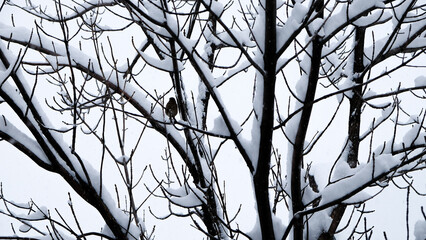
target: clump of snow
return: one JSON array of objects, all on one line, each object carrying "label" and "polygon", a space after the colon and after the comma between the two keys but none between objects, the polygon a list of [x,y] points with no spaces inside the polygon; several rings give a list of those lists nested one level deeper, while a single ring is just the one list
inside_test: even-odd
[{"label": "clump of snow", "polygon": [[[264,85],[263,76],[256,72],[256,77],[257,81],[255,83],[255,93],[253,101],[253,109],[255,113],[255,116],[252,123],[251,134],[251,139],[248,141],[244,139],[241,141],[250,156],[251,161],[252,165],[255,169],[255,172],[258,164],[259,151],[259,147],[252,147],[255,146],[259,146],[260,142],[260,127],[263,111],[263,103]],[[242,138],[240,134],[240,139]]]},{"label": "clump of snow", "polygon": [[[139,51],[140,56],[142,57],[147,64],[155,68],[165,71],[170,72],[174,71],[172,59],[167,57],[168,58],[162,59],[164,60],[157,59],[141,51]],[[183,62],[177,61],[177,65],[178,71],[182,71],[184,68],[184,67],[182,63]]]},{"label": "clump of snow", "polygon": [[426,88],[426,77],[424,76],[420,76],[418,77],[414,80],[416,88],[417,87],[421,87],[425,86]]},{"label": "clump of snow", "polygon": [[20,226],[19,229],[20,232],[26,233],[31,229],[31,225],[27,224],[24,224]]},{"label": "clump of snow", "polygon": [[204,0],[205,5],[209,6],[210,10],[218,17],[220,17],[222,14],[224,10],[224,8],[223,4],[218,1],[206,0]]},{"label": "clump of snow", "polygon": [[211,131],[216,134],[225,135],[229,136],[230,134],[230,133],[226,125],[222,116],[220,115],[214,119],[214,125],[212,130]]},{"label": "clump of snow", "polygon": [[283,236],[285,230],[287,226],[284,225],[282,219],[274,214],[272,214],[272,219],[274,230],[275,236]]},{"label": "clump of snow", "polygon": [[203,203],[202,201],[204,198],[204,193],[200,190],[194,187],[195,188],[190,188],[186,186],[183,186],[179,188],[169,188],[165,189],[168,195],[168,199],[173,203],[177,205],[182,207],[189,208],[199,206]]},{"label": "clump of snow", "polygon": [[218,1],[213,1],[211,6],[211,10],[215,13],[216,16],[221,16],[224,10],[224,8],[223,4]]},{"label": "clump of snow", "polygon": [[20,208],[26,209],[30,207],[30,203],[26,202],[24,203],[16,202],[12,200],[9,200],[10,203]]},{"label": "clump of snow", "polygon": [[[324,25],[325,32],[325,36],[329,35],[341,27],[348,22],[348,19],[359,19],[363,12],[376,6],[382,5],[383,0],[376,1],[368,0],[358,0],[356,1],[350,1],[350,3],[342,3],[342,8],[341,6],[340,11],[333,14],[328,18]],[[365,23],[364,21],[360,24]],[[373,19],[375,19],[374,17],[373,15]]]},{"label": "clump of snow", "polygon": [[308,85],[308,76],[306,75],[304,75],[297,81],[296,86],[296,90],[298,98],[301,98],[299,99],[304,100],[306,96],[306,93]]},{"label": "clump of snow", "polygon": [[413,144],[418,143],[420,144],[424,142],[422,135],[424,135],[424,132],[424,131],[422,132],[421,129],[422,126],[420,124],[416,124],[408,131],[407,131],[403,138],[403,142],[410,145]]},{"label": "clump of snow", "polygon": [[36,210],[38,211],[33,212],[27,216],[26,215],[26,219],[37,220],[45,219],[48,214],[48,212],[47,207],[43,206],[40,207]]},{"label": "clump of snow", "polygon": [[115,236],[114,235],[108,226],[108,225],[105,224],[103,228],[102,229],[101,233],[104,235],[111,237],[113,240]]},{"label": "clump of snow", "polygon": [[131,158],[125,155],[123,155],[116,159],[117,162],[121,164],[127,164],[130,159]]},{"label": "clump of snow", "polygon": [[418,240],[422,240],[426,239],[426,220],[420,220],[415,223],[414,231],[415,239]]},{"label": "clump of snow", "polygon": [[[352,171],[352,170],[346,161],[343,160],[341,158],[336,164],[335,168],[333,172],[332,181],[336,181],[343,178],[348,176],[351,175]],[[345,160],[348,158],[346,157],[344,157]],[[347,153],[345,153],[345,156],[347,156]]]},{"label": "clump of snow", "polygon": [[[159,22],[165,22],[167,21],[164,16],[164,12],[162,10],[162,6],[161,8],[162,3],[160,1],[156,0],[152,0],[150,1],[144,2],[144,4],[139,4],[139,9],[141,9],[144,13],[144,14],[148,15],[156,21]],[[142,15],[141,18],[143,18]]]},{"label": "clump of snow", "polygon": [[[295,88],[296,86],[296,91],[298,98],[299,98],[303,101],[306,97],[306,93],[308,86],[309,81],[308,76],[307,74],[303,74],[297,82]],[[309,72],[309,71],[311,67],[311,58],[309,55],[305,55],[300,63],[300,65],[301,69],[305,72]],[[307,50],[309,53],[312,49],[312,44],[309,44]]]},{"label": "clump of snow", "polygon": [[313,33],[317,33],[320,36],[324,36],[324,29],[322,27],[324,23],[324,19],[318,18],[317,18],[313,21],[312,21],[310,25],[309,24],[310,29]]},{"label": "clump of snow", "polygon": [[279,49],[288,42],[294,31],[298,30],[302,23],[304,17],[309,10],[309,8],[305,6],[301,2],[297,2],[294,6],[291,11],[291,13],[284,26],[280,28],[277,28],[277,49]]},{"label": "clump of snow", "polygon": [[364,94],[364,96],[362,97],[367,98],[368,98],[372,96],[376,95],[376,92],[370,89]]},{"label": "clump of snow", "polygon": [[317,212],[314,214],[312,216],[309,220],[309,239],[318,239],[318,238],[322,232],[323,233],[329,226],[331,222],[330,213],[329,214],[330,209],[328,209],[321,211]]},{"label": "clump of snow", "polygon": [[[258,17],[254,22],[254,24],[252,28],[253,37],[255,40],[259,49],[259,51],[263,52],[264,51],[265,41],[265,28],[264,18],[260,17]],[[261,66],[263,66],[263,61],[257,61],[257,63]],[[277,35],[277,39],[279,39],[278,37],[278,33]],[[257,54],[260,56],[263,54]]]},{"label": "clump of snow", "polygon": [[[360,166],[356,168],[356,172],[351,176],[343,179],[327,186],[321,192],[322,197],[321,201],[321,205],[331,202],[338,199],[345,200],[345,197],[352,197],[362,189],[364,184],[366,184],[373,178],[380,176],[380,175],[389,171],[400,164],[398,158],[392,156],[392,154],[383,154],[375,158],[368,163]],[[359,201],[366,197],[366,195],[355,195],[354,199],[350,199],[349,202]]]},{"label": "clump of snow", "polygon": [[[238,41],[240,45],[245,46],[253,47],[255,46],[250,37],[251,31],[248,29],[238,30],[234,29],[230,29],[230,32],[233,37]],[[215,35],[211,35],[211,40],[214,44],[219,45],[223,44],[224,43],[231,46],[237,46],[234,41],[228,33],[229,32],[220,32]]]},{"label": "clump of snow", "polygon": [[373,196],[365,191],[361,191],[348,199],[344,201],[343,202],[343,203],[348,204],[353,204],[360,203],[364,202],[372,197]]},{"label": "clump of snow", "polygon": [[260,224],[258,218],[256,218],[256,222],[253,226],[253,227],[250,231],[246,232],[247,235],[251,237],[251,239],[259,239],[263,238],[260,236],[262,236],[260,228]]},{"label": "clump of snow", "polygon": [[338,102],[342,102],[343,100],[344,94],[336,94],[336,98]]},{"label": "clump of snow", "polygon": [[[351,89],[355,85],[353,81],[352,82],[352,78],[343,78],[342,81],[339,82],[338,87],[340,90],[345,89]],[[349,97],[351,97],[353,96],[353,92],[352,91],[349,91],[345,92],[345,95]]]},{"label": "clump of snow", "polygon": [[237,74],[244,71],[250,67],[251,65],[251,63],[247,60],[244,60],[240,61],[238,66],[231,69],[227,70],[226,74],[216,77],[213,86],[217,87],[224,83],[224,82],[232,77]]},{"label": "clump of snow", "polygon": [[[316,191],[315,193],[311,187],[310,187],[308,182],[304,182],[306,181],[302,178],[299,180],[301,181],[301,185],[304,190],[302,198],[303,203],[307,204],[308,203],[309,203],[314,199],[320,196]],[[304,173],[300,174],[303,176],[306,174]]]},{"label": "clump of snow", "polygon": [[391,104],[387,104],[388,106],[384,109],[382,109],[382,114],[378,119],[377,117],[376,121],[371,122],[370,126],[366,129],[364,133],[360,135],[361,137],[359,138],[363,139],[364,138],[372,132],[375,128],[381,124],[387,119],[388,119],[395,109],[395,106]]},{"label": "clump of snow", "polygon": [[354,25],[360,27],[368,27],[368,26],[388,18],[392,17],[390,13],[391,12],[375,11],[365,16],[363,16],[353,22]]},{"label": "clump of snow", "polygon": [[344,149],[339,158],[337,161],[332,173],[332,177],[331,180],[332,182],[337,181],[346,177],[353,175],[357,170],[357,169],[352,168],[348,165],[347,160],[349,153],[349,152],[352,147],[352,144],[349,140],[344,147]]}]

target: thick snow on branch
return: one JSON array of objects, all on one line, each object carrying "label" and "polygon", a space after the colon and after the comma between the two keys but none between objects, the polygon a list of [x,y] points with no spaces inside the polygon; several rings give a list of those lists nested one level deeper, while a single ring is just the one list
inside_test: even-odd
[{"label": "thick snow on branch", "polygon": [[299,2],[297,2],[294,6],[291,11],[291,14],[287,20],[285,25],[281,28],[277,28],[277,49],[279,49],[285,44],[293,37],[293,33],[300,28],[302,24],[305,17],[309,10],[309,7],[306,6]]},{"label": "thick snow on branch", "polygon": [[[1,63],[0,66],[0,86],[4,84],[4,82],[8,79],[11,74],[15,69],[15,67],[13,63],[6,69]],[[0,44],[2,44],[1,42]],[[0,49],[1,51],[1,47]],[[18,59],[17,60],[18,62]]]},{"label": "thick snow on branch", "polygon": [[[166,59],[160,60],[162,59],[157,59],[139,50],[138,51],[140,55],[147,64],[155,68],[165,71],[169,72],[173,72],[175,70],[173,64],[173,59],[169,57],[164,58]],[[182,62],[181,61],[177,61],[178,67],[177,65],[177,70],[181,72],[184,68],[184,66]]]},{"label": "thick snow on branch", "polygon": [[224,10],[224,7],[222,3],[218,1],[210,0],[202,0],[205,6],[206,6],[218,17],[220,17],[222,14]]},{"label": "thick snow on branch", "polygon": [[[336,173],[334,182],[325,187],[321,192],[320,190],[321,199],[320,206],[337,200],[339,201],[343,199],[346,203],[352,203],[363,202],[367,200],[371,197],[368,193],[363,192],[367,186],[371,185],[371,181],[386,173],[397,172],[404,172],[416,168],[420,169],[424,167],[424,164],[420,166],[418,164],[422,158],[417,161],[408,161],[411,155],[400,154],[396,155],[392,155],[390,152],[392,143],[388,142],[386,144],[386,148],[380,147],[374,152],[378,154],[373,154],[373,158],[366,164],[362,164],[354,169],[342,166],[347,163],[343,160],[340,160],[334,171]],[[412,136],[416,135],[418,140],[424,145],[426,133],[417,134],[412,134],[418,130],[416,129],[406,134],[406,141],[412,141]],[[399,150],[399,148],[395,146],[394,150]],[[342,159],[345,159],[345,154],[343,154]],[[335,178],[340,175],[339,179]]]},{"label": "thick snow on branch", "polygon": [[389,106],[382,110],[382,115],[378,118],[375,121],[371,122],[370,127],[367,129],[366,129],[364,133],[360,134],[360,139],[363,139],[371,133],[381,124],[391,116],[394,111],[395,108],[396,107],[390,104]]},{"label": "thick snow on branch", "polygon": [[165,191],[168,195],[168,199],[174,204],[183,207],[187,208],[199,206],[204,203],[205,203],[204,194],[203,192],[196,188],[191,187],[187,186],[183,186],[179,188],[166,188]]},{"label": "thick snow on branch", "polygon": [[4,116],[3,116],[0,121],[0,131],[2,135],[4,134],[10,137],[12,139],[8,141],[13,145],[18,144],[19,144],[23,146],[30,152],[35,155],[38,159],[42,161],[48,165],[52,165],[48,159],[39,145],[35,140],[31,138],[26,134],[21,131],[11,122]]},{"label": "thick snow on branch", "polygon": [[[252,32],[248,29],[239,30],[235,29],[230,29],[231,33],[234,37],[234,39],[235,39],[239,41],[239,45],[243,46],[254,47],[255,45],[250,36]],[[222,32],[214,35],[212,34],[210,39],[212,43],[213,43],[219,46],[224,44],[235,47],[237,46],[233,39],[230,36],[227,32]]]},{"label": "thick snow on branch", "polygon": [[349,3],[345,2],[341,3],[339,7],[340,11],[336,13],[332,13],[326,20],[322,27],[323,27],[324,31],[324,37],[327,38],[332,37],[339,30],[347,26],[349,22],[354,21],[360,18],[367,10],[382,7],[384,6],[384,0],[359,0],[357,1],[352,1]]},{"label": "thick snow on branch", "polygon": [[223,75],[215,78],[215,82],[213,86],[217,87],[224,83],[224,82],[228,80],[237,74],[249,68],[251,65],[249,61],[245,60],[246,61],[241,61],[236,67],[232,68]]},{"label": "thick snow on branch", "polygon": [[116,1],[112,0],[87,0],[80,2],[77,4],[72,5],[72,7],[64,4],[60,5],[62,9],[63,15],[62,17],[58,17],[58,15],[56,11],[51,12],[45,11],[46,6],[36,5],[29,1],[29,5],[25,6],[21,6],[21,2],[14,0],[8,1],[7,3],[11,5],[17,6],[37,17],[51,21],[70,20],[79,17],[83,14],[95,8],[103,6],[110,6],[116,4]]},{"label": "thick snow on branch", "polygon": [[32,30],[30,30],[24,27],[14,27],[10,26],[0,23],[0,38],[9,40],[13,42],[16,42],[22,45],[26,45],[28,44],[30,48],[35,48],[41,52],[47,53],[53,55],[60,55],[64,56],[66,53],[66,51],[63,44],[56,40],[48,38],[42,34],[38,35]]},{"label": "thick snow on branch", "polygon": [[[369,183],[372,179],[384,173],[388,172],[392,169],[396,167],[401,163],[398,157],[393,156],[389,154],[382,154],[366,164],[358,167],[356,173],[349,177],[344,178],[336,182],[325,187],[320,193],[322,197],[321,200],[320,205],[324,205],[333,201],[344,198],[347,196],[351,196],[360,189],[364,189],[365,185]],[[358,198],[359,194],[354,197]]]},{"label": "thick snow on branch", "polygon": [[400,52],[409,51],[412,49],[418,49],[426,46],[426,38],[424,33],[426,29],[426,19],[421,20],[424,24],[417,22],[411,23],[405,26],[399,30],[395,37],[392,41],[392,44],[389,44],[389,36],[383,36],[383,38],[376,40],[372,46],[366,48],[364,58],[364,63],[369,63],[372,59],[375,60],[378,54],[383,50],[385,55],[390,52],[394,52],[395,51]]}]

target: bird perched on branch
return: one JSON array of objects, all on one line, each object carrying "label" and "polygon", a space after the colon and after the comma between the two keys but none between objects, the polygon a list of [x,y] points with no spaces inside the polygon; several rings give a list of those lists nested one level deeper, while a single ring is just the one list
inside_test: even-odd
[{"label": "bird perched on branch", "polygon": [[173,118],[177,115],[178,111],[178,107],[175,98],[171,97],[170,98],[167,104],[166,103],[165,112],[168,117]]}]

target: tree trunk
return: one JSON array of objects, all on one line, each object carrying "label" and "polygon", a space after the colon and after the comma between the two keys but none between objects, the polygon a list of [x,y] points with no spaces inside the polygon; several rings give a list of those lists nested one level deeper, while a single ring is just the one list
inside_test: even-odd
[{"label": "tree trunk", "polygon": [[275,0],[266,1],[265,12],[265,32],[264,65],[263,83],[264,87],[263,92],[263,104],[260,128],[260,141],[258,161],[253,180],[254,182],[255,194],[260,225],[262,237],[262,240],[275,239],[272,220],[269,198],[268,186],[272,140],[273,134],[274,110],[274,103],[276,76],[275,72],[276,66],[276,4]]},{"label": "tree trunk", "polygon": [[[361,74],[358,76],[354,77],[353,81],[356,85],[353,90],[352,98],[349,99],[350,105],[348,128],[349,151],[347,161],[348,165],[352,168],[356,167],[358,163],[358,156],[360,140],[359,138],[361,115],[362,101],[362,89],[363,75]],[[355,40],[354,63],[354,68],[353,70],[354,74],[361,73],[365,70],[364,69],[363,59],[364,49],[365,29],[363,28],[357,27],[355,33]],[[333,211],[331,216],[333,220],[329,227],[328,234],[333,237],[342,218],[346,209],[346,204],[338,204]]]},{"label": "tree trunk", "polygon": [[[314,37],[312,44],[311,66],[308,81],[308,85],[304,102],[305,106],[302,112],[295,140],[292,159],[291,174],[291,192],[293,215],[298,212],[304,209],[301,192],[301,170],[303,166],[303,157],[304,145],[307,131],[313,106],[312,103],[314,99],[318,80],[318,76],[321,60],[322,44],[317,37]],[[303,217],[295,219],[294,229],[293,232],[294,236],[294,240],[303,240]]]}]

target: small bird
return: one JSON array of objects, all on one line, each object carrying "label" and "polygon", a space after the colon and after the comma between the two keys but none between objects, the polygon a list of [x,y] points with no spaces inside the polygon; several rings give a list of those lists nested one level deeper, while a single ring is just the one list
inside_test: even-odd
[{"label": "small bird", "polygon": [[167,104],[166,103],[165,111],[166,115],[172,118],[176,116],[178,112],[178,107],[175,98],[171,97],[170,98]]}]

